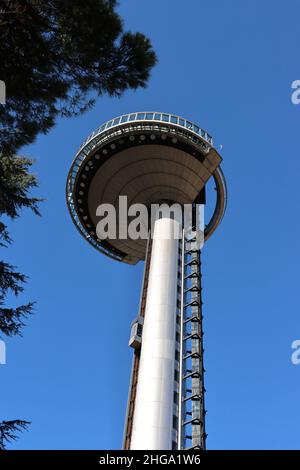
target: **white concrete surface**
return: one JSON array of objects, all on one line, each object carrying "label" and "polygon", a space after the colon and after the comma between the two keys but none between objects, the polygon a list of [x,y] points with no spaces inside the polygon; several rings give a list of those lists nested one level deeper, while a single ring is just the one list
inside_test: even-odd
[{"label": "white concrete surface", "polygon": [[131,449],[140,450],[166,450],[172,448],[172,433],[175,348],[176,313],[179,240],[168,236],[173,229],[178,227],[178,223],[170,218],[165,217],[155,221],[149,276],[148,287],[142,343],[141,356],[131,442]]}]

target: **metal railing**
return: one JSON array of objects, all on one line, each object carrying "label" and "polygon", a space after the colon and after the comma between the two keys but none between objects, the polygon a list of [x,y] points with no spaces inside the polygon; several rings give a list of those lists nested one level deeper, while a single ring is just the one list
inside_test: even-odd
[{"label": "metal railing", "polygon": [[169,123],[189,130],[193,132],[197,135],[203,138],[209,145],[213,145],[213,139],[205,130],[201,128],[196,124],[180,116],[172,114],[159,112],[137,112],[135,113],[125,114],[108,121],[101,125],[88,136],[80,147],[79,152],[90,141],[96,136],[110,129],[120,125],[138,121],[144,121]]}]

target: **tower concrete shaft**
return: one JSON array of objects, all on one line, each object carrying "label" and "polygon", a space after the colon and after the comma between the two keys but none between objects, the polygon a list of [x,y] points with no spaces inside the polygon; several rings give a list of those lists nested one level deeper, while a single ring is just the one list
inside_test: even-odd
[{"label": "tower concrete shaft", "polygon": [[202,328],[200,269],[200,254],[198,248],[186,238],[184,228],[170,217],[163,217],[155,221],[152,241],[148,245],[139,316],[132,326],[130,344],[135,350],[125,427],[124,448],[129,449],[165,450],[170,449],[205,448],[203,363]]},{"label": "tower concrete shaft", "polygon": [[141,353],[131,440],[131,449],[160,449],[166,449],[171,448],[172,440],[172,425],[174,412],[173,407],[175,359],[176,343],[176,307],[178,291],[179,240],[172,235],[178,228],[174,226],[179,223],[169,218],[156,219],[154,227],[144,324],[143,329]]}]

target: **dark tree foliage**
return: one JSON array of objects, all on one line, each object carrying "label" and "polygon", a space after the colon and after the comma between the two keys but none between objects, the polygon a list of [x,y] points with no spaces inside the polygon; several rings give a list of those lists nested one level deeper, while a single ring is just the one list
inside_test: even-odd
[{"label": "dark tree foliage", "polygon": [[[37,181],[35,176],[29,172],[32,162],[28,158],[12,156],[0,155],[0,217],[6,216],[11,219],[19,217],[21,209],[25,207],[29,208],[39,215],[38,206],[39,199],[35,198],[29,197],[28,193],[33,187],[37,186]],[[16,296],[23,291],[23,285],[26,281],[27,277],[18,272],[15,267],[5,262],[0,261],[0,332],[7,336],[20,335],[25,319],[33,312],[34,303],[30,302],[26,304],[15,307],[6,307],[5,302],[8,294],[12,294]],[[9,245],[12,241],[9,235],[6,225],[1,220],[0,225],[0,243],[3,247]]]},{"label": "dark tree foliage", "polygon": [[0,260],[0,331],[7,336],[20,335],[22,327],[25,326],[24,320],[33,312],[34,302],[30,302],[24,305],[19,306],[15,308],[9,308],[4,306],[7,293],[10,291],[16,295],[23,291],[22,283],[26,282],[26,276],[15,271],[15,267]]},{"label": "dark tree foliage", "polygon": [[6,83],[7,94],[5,106],[0,107],[0,148],[15,151],[23,145],[32,142],[38,133],[48,131],[54,124],[58,115],[69,116],[79,114],[92,106],[96,97],[105,93],[111,96],[119,96],[126,90],[145,86],[152,68],[156,61],[156,57],[149,40],[143,34],[124,31],[122,20],[115,10],[117,5],[116,0],[2,0],[0,8],[0,79]]},{"label": "dark tree foliage", "polygon": [[29,172],[32,165],[33,161],[25,157],[19,157],[12,155],[0,155],[0,217],[5,214],[12,219],[18,218],[21,209],[25,208],[29,208],[39,216],[38,203],[40,199],[28,197],[28,194],[31,189],[37,186],[37,180],[35,175]]},{"label": "dark tree foliage", "polygon": [[[93,105],[98,95],[121,96],[124,91],[146,86],[150,72],[157,60],[149,40],[142,33],[124,32],[122,20],[116,11],[117,4],[115,0],[0,0],[0,79],[6,83],[6,105],[0,105],[0,247],[7,247],[12,241],[6,225],[6,218],[14,219],[19,217],[21,209],[29,208],[38,215],[38,199],[29,196],[29,191],[37,185],[36,177],[30,173],[31,160],[15,156],[21,147],[34,141],[38,133],[45,133],[53,127],[58,116],[74,116],[82,113]],[[17,295],[22,292],[27,277],[17,272],[15,267],[2,261],[0,265],[0,333],[8,336],[20,334],[26,318],[33,312],[33,302],[12,308],[6,305],[10,294]],[[17,433],[27,428],[30,423],[20,420],[0,422],[0,450],[5,448],[6,444],[16,439]]]},{"label": "dark tree foliage", "polygon": [[0,247],[2,247],[6,246],[12,242],[12,240],[7,229],[6,225],[2,222],[0,222]]},{"label": "dark tree foliage", "polygon": [[12,420],[10,421],[0,421],[0,450],[5,450],[8,443],[10,443],[18,438],[17,434],[27,429],[30,423],[30,422],[22,420]]}]

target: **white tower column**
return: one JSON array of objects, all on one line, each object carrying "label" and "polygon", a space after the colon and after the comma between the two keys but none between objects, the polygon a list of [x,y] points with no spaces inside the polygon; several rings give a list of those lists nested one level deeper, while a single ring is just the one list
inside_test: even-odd
[{"label": "white tower column", "polygon": [[176,313],[179,251],[179,239],[174,237],[174,230],[181,230],[177,221],[168,217],[164,217],[155,221],[152,246],[146,305],[142,339],[141,354],[136,395],[131,442],[131,449],[139,450],[166,450],[172,448],[172,433],[175,359],[176,333]]}]

